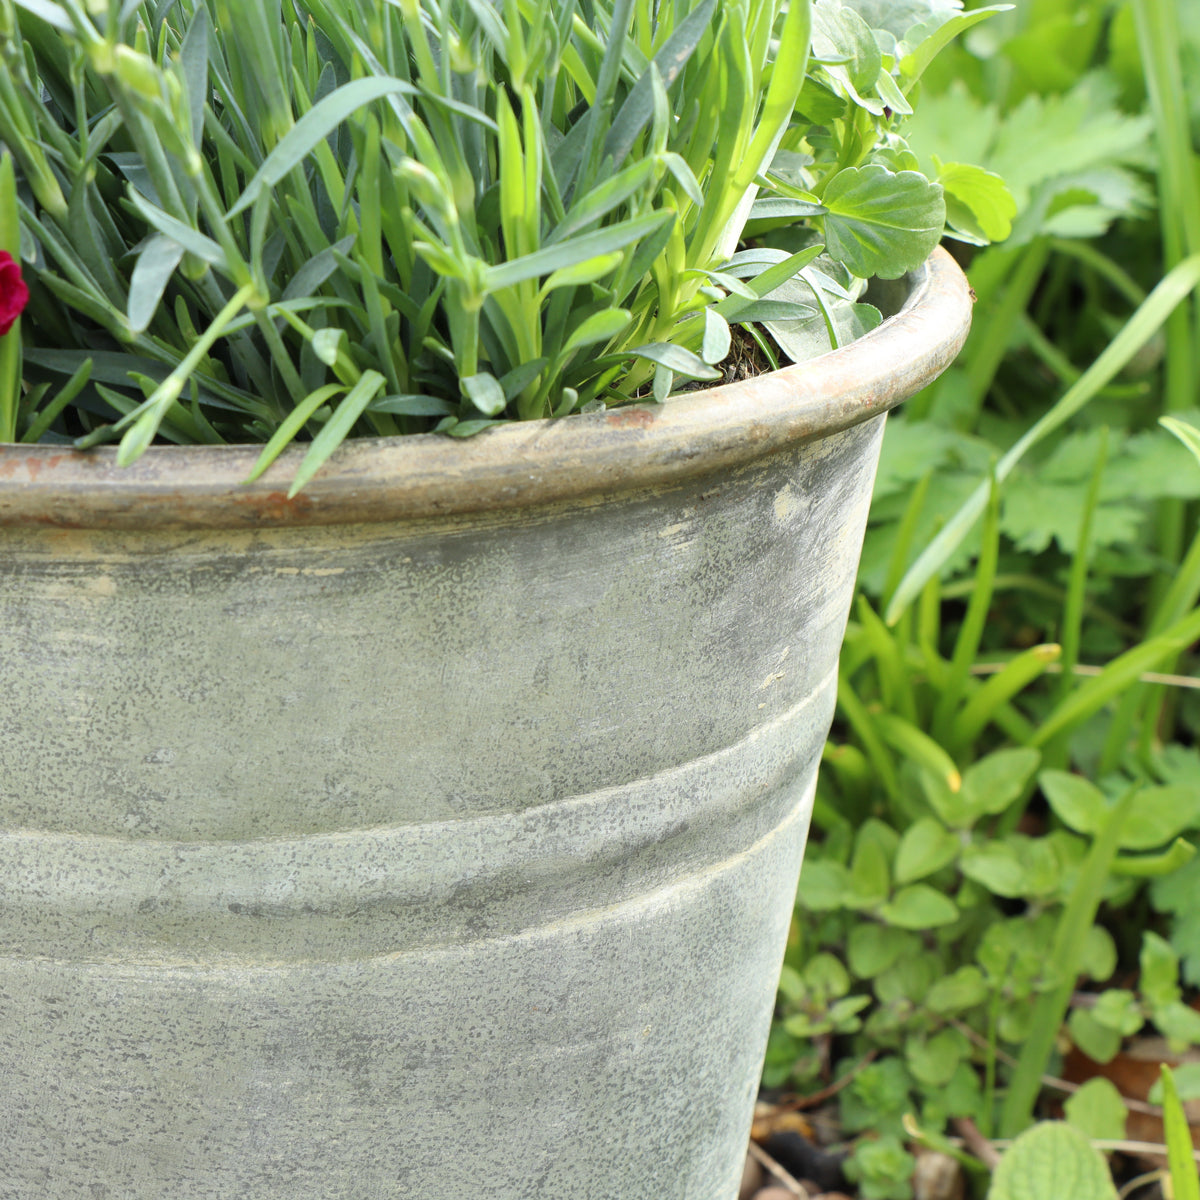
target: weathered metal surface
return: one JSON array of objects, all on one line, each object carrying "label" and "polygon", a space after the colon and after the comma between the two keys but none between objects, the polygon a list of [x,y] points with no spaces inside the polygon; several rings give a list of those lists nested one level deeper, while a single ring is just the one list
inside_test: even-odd
[{"label": "weathered metal surface", "polygon": [[[0,490],[0,856],[0,1196],[17,1200],[246,1200],[449,1200],[481,1187],[496,1200],[583,1195],[626,1200],[731,1200],[735,1196],[784,944],[883,423],[837,418],[841,430],[817,439],[801,417],[753,418],[748,444],[728,423],[715,467],[678,448],[674,412],[701,426],[702,399],[589,422],[568,454],[551,429],[448,447],[418,438],[432,456],[482,447],[488,496],[529,469],[528,504],[506,499],[489,512],[461,500],[462,478],[390,484],[380,514],[333,483],[304,515],[280,506],[241,529],[212,480],[174,489],[156,514],[144,472],[132,486],[101,463],[99,498],[47,500],[49,521],[31,513],[15,468]],[[870,383],[871,412],[884,410],[939,370],[968,320],[964,293],[951,334],[942,329],[923,364],[895,363],[896,390]],[[378,478],[403,447],[350,447],[333,479]],[[616,467],[599,432],[612,419],[628,455],[644,440],[659,457],[655,468]],[[741,387],[714,393],[719,408],[759,403]],[[579,470],[587,482],[572,500],[562,478]],[[505,464],[486,447],[503,443],[517,458]],[[852,376],[855,349],[846,350],[837,373]],[[898,319],[922,323],[920,303]]]},{"label": "weathered metal surface", "polygon": [[908,282],[912,285],[898,312],[870,335],[837,352],[771,374],[678,398],[663,406],[636,406],[559,421],[518,422],[463,441],[433,435],[356,441],[340,448],[328,465],[294,500],[285,495],[305,448],[289,449],[255,484],[245,485],[259,447],[152,447],[131,468],[117,468],[113,447],[82,453],[46,446],[0,448],[0,524],[35,522],[65,526],[213,528],[363,522],[523,507],[666,483],[741,465],[781,448],[857,424],[892,408],[952,362],[967,332],[970,305],[966,280],[948,254],[940,248]]}]

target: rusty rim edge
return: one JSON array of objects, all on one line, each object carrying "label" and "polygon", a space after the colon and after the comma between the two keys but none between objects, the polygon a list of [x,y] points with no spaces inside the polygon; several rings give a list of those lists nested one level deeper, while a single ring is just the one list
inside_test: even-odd
[{"label": "rusty rim edge", "polygon": [[841,350],[759,377],[693,393],[664,405],[638,405],[561,419],[514,423],[462,441],[434,434],[346,442],[300,495],[289,501],[285,493],[305,447],[291,447],[255,484],[243,485],[260,446],[153,446],[130,468],[117,468],[113,446],[85,453],[53,446],[0,445],[0,524],[95,528],[224,528],[373,522],[539,505],[663,484],[734,467],[788,446],[844,429],[884,413],[936,378],[956,357],[970,326],[971,294],[960,268],[940,247],[907,281],[910,289],[901,309],[869,334]]}]

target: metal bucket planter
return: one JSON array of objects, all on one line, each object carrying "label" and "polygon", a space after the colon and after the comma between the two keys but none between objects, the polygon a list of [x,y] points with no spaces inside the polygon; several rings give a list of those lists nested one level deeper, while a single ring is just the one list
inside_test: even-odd
[{"label": "metal bucket planter", "polygon": [[254,448],[155,449],[125,472],[106,455],[9,446],[0,456],[0,1194],[8,1200],[384,1200],[449,1200],[481,1189],[494,1200],[573,1196],[635,1200],[730,1200],[735,1195],[800,861],[885,413],[946,367],[966,334],[969,305],[963,276],[941,252],[901,287],[904,307],[862,342],[804,366],[653,407],[503,428],[463,444],[435,437],[354,443],[293,503],[281,491],[291,464],[244,488]]}]

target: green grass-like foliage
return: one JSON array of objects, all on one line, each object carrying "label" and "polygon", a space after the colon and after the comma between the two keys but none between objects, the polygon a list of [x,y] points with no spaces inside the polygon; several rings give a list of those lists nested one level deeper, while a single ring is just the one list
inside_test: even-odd
[{"label": "green grass-like foliage", "polygon": [[[16,161],[23,254],[33,297],[23,323],[25,386],[17,404],[0,405],[0,440],[74,440],[81,448],[120,437],[120,462],[132,461],[152,442],[265,442],[260,471],[294,438],[313,442],[293,487],[300,487],[345,436],[440,430],[465,437],[498,420],[540,418],[669,393],[686,381],[718,379],[734,322],[817,320],[837,344],[836,302],[857,298],[853,277],[895,277],[919,264],[943,234],[949,189],[919,173],[900,133],[918,80],[936,51],[980,15],[914,8],[909,30],[873,30],[853,7],[800,0],[190,0],[163,3],[0,0],[0,139]],[[994,232],[999,180],[971,167],[968,194],[954,206],[960,226]],[[801,221],[805,231],[738,253],[740,239]],[[762,299],[796,278],[808,299]],[[837,256],[810,266],[826,244]]]}]

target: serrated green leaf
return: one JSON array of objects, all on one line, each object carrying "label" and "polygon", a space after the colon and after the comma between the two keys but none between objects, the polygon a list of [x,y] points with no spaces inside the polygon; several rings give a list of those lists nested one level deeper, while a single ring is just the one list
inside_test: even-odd
[{"label": "serrated green leaf", "polygon": [[1200,1044],[1200,1013],[1178,1000],[1154,1009],[1153,1018],[1155,1024],[1166,1039],[1172,1052],[1179,1053]]},{"label": "serrated green leaf", "polygon": [[919,79],[933,59],[955,38],[977,23],[996,13],[1010,10],[1014,5],[1001,4],[954,15],[945,20],[940,13],[905,32],[903,44],[898,48],[901,53],[900,69],[905,80],[910,82]]},{"label": "serrated green leaf", "polygon": [[1179,1000],[1181,994],[1178,981],[1179,957],[1167,941],[1152,931],[1147,930],[1143,934],[1139,959],[1140,977],[1140,990],[1148,1002],[1154,1007],[1162,1006]]},{"label": "serrated green leaf", "polygon": [[1162,845],[1178,836],[1183,830],[1200,824],[1200,789],[1186,785],[1173,785],[1164,787],[1144,788],[1138,792],[1133,809],[1125,825],[1120,842],[1121,848],[1131,850],[1149,850]]},{"label": "serrated green leaf", "polygon": [[1134,994],[1130,990],[1122,988],[1110,988],[1098,994],[1090,1011],[1095,1020],[1106,1027],[1114,1030],[1123,1036],[1129,1036],[1138,1032],[1145,1023],[1145,1018]]}]

